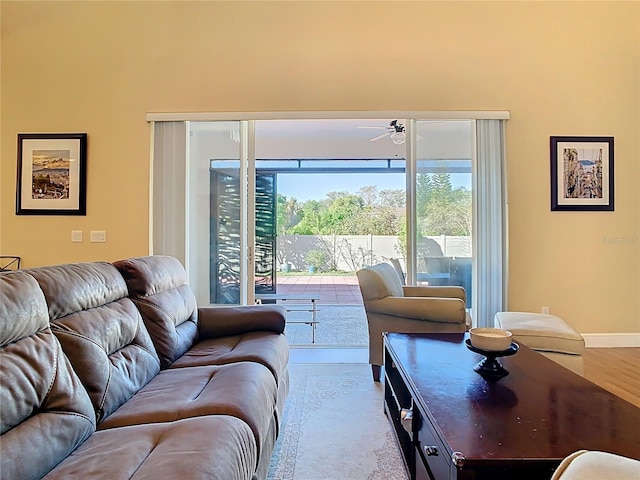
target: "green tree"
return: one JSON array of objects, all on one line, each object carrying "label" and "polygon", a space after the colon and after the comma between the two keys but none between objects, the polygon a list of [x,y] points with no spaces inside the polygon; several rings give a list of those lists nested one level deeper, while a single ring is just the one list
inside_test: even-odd
[{"label": "green tree", "polygon": [[368,207],[373,206],[377,204],[379,200],[379,196],[377,186],[364,186],[358,190],[357,194],[362,200],[363,206]]},{"label": "green tree", "polygon": [[[376,186],[368,186],[360,189],[356,195],[341,191],[330,192],[323,200],[310,200],[299,204],[295,198],[290,199],[278,194],[278,232],[289,234],[316,235],[338,234],[373,235],[399,235],[402,239],[402,245],[406,244],[405,195],[404,189],[378,191]],[[417,197],[418,236],[454,235],[471,235],[471,192],[463,187],[453,188],[450,174],[445,171],[431,174],[424,173],[417,176]]]},{"label": "green tree", "polygon": [[429,201],[432,191],[432,185],[431,178],[429,174],[418,174],[416,180],[416,205],[418,216],[423,215],[427,204]]},{"label": "green tree", "polygon": [[418,233],[424,236],[453,235],[467,236],[471,234],[471,192],[462,186],[453,190],[450,173],[439,172],[432,174],[418,174],[417,199]]},{"label": "green tree", "polygon": [[295,225],[301,220],[300,206],[296,198],[294,197],[287,199],[287,197],[279,193],[277,195],[277,203],[276,207],[277,215],[277,221],[276,225],[278,234],[280,235],[288,233],[294,225]]},{"label": "green tree", "polygon": [[300,211],[300,221],[290,229],[290,234],[309,235],[319,234],[322,221],[321,219],[322,213],[326,208],[320,201],[314,200],[308,200],[302,204]]},{"label": "green tree", "polygon": [[363,201],[359,196],[353,195],[348,195],[335,198],[331,204],[322,216],[321,226],[319,233],[326,234],[350,234],[348,226],[353,218],[357,217],[363,208]]},{"label": "green tree", "polygon": [[380,201],[380,205],[385,207],[400,208],[404,209],[406,205],[406,195],[405,191],[401,189],[393,190],[387,190],[389,189],[380,191],[379,197]]}]

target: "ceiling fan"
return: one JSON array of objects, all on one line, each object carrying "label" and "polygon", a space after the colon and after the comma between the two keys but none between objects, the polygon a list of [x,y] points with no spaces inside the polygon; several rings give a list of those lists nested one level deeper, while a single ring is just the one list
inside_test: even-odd
[{"label": "ceiling fan", "polygon": [[394,144],[403,144],[406,139],[406,134],[404,125],[397,120],[392,120],[388,126],[378,126],[358,125],[357,128],[361,128],[382,129],[387,131],[368,140],[370,141],[376,141],[385,137],[388,136],[390,137]]}]

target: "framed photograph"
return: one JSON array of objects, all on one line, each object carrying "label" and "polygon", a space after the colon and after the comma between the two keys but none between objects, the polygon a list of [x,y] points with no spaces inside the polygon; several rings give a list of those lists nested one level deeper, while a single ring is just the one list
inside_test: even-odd
[{"label": "framed photograph", "polygon": [[551,211],[614,211],[614,144],[613,137],[571,137],[551,136],[550,141],[551,171]]},{"label": "framed photograph", "polygon": [[16,215],[86,215],[86,175],[87,133],[47,133],[45,134],[18,134],[18,157],[16,203]]}]

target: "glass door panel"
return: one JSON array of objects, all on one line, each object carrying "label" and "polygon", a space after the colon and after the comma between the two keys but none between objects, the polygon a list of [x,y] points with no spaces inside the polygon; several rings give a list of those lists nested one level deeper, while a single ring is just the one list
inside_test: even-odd
[{"label": "glass door panel", "polygon": [[256,173],[255,204],[255,294],[271,294],[276,293],[275,285],[276,263],[276,173]]},{"label": "glass door panel", "polygon": [[[202,274],[198,279],[198,289],[203,290],[202,285],[208,285],[207,291],[197,293],[200,302],[216,304],[241,304],[252,303],[254,293],[275,293],[276,243],[276,181],[275,174],[265,173],[255,173],[255,164],[253,144],[253,122],[190,122],[190,196],[191,240],[190,251],[203,271],[203,259],[208,259],[206,279]],[[245,286],[254,284],[252,291]],[[206,164],[206,170],[199,167]]]},{"label": "glass door panel", "polygon": [[198,260],[191,263],[200,270],[195,285],[196,295],[200,304],[241,304],[246,298],[246,272],[252,255],[247,255],[248,236],[250,232],[245,228],[248,197],[246,182],[248,167],[248,158],[246,146],[246,122],[189,122],[189,203],[187,208],[189,212],[189,257]]},{"label": "glass door panel", "polygon": [[217,304],[240,304],[242,256],[240,238],[241,234],[240,211],[240,181],[238,169],[225,168],[213,161],[210,174],[211,180],[210,213],[208,220],[210,228],[210,246],[209,265],[211,274],[210,289],[210,303]]},{"label": "glass door panel", "polygon": [[415,196],[414,265],[417,283],[435,286],[458,285],[465,288],[467,296],[467,306],[471,308],[472,276],[472,121],[416,121],[415,150]]}]

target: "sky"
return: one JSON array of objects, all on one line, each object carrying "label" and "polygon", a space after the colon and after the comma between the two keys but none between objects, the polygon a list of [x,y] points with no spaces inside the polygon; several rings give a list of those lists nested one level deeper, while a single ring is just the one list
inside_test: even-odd
[{"label": "sky", "polygon": [[378,186],[378,191],[389,189],[405,189],[405,181],[404,174],[397,173],[373,174],[351,173],[342,173],[340,174],[278,174],[278,192],[288,198],[294,197],[301,202],[311,199],[319,200],[325,198],[327,193],[335,191],[345,191],[356,194],[361,187],[374,185]]},{"label": "sky", "polygon": [[[277,188],[279,193],[289,198],[295,197],[300,203],[311,199],[320,200],[325,198],[327,193],[335,191],[345,191],[355,194],[364,186],[376,185],[380,191],[389,189],[393,190],[406,188],[405,175],[401,173],[372,173],[368,174],[358,173],[323,174],[293,174],[279,173],[277,177]],[[469,174],[452,174],[452,183],[454,188],[461,186],[471,189]]]}]

